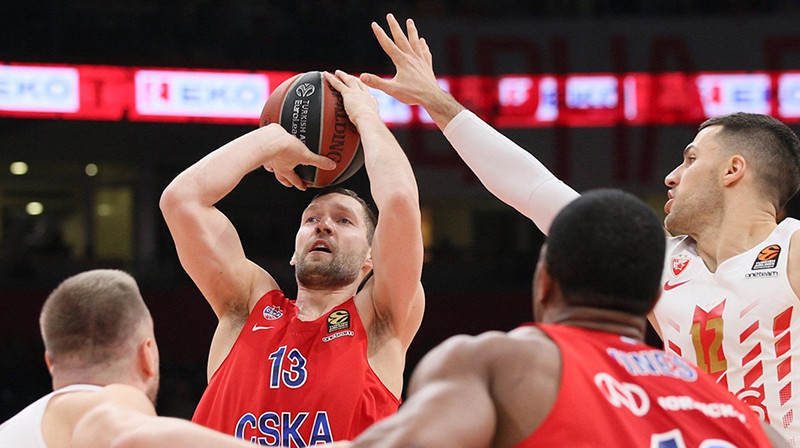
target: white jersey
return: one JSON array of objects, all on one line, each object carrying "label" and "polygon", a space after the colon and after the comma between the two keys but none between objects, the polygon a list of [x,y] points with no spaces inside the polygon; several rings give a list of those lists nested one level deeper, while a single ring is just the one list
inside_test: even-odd
[{"label": "white jersey", "polygon": [[70,392],[81,391],[95,391],[100,390],[101,386],[77,384],[64,387],[48,394],[28,406],[5,422],[0,425],[0,447],[5,448],[47,448],[42,433],[42,419],[49,401],[57,395]]},{"label": "white jersey", "polygon": [[789,242],[794,232],[800,229],[800,221],[790,218],[782,221],[764,241],[749,250],[722,262],[714,273],[710,272],[698,254],[693,239],[685,237],[668,238],[661,297],[654,310],[666,351],[674,353],[709,373],[787,438],[792,446],[800,446],[800,302],[790,286],[787,271]]}]

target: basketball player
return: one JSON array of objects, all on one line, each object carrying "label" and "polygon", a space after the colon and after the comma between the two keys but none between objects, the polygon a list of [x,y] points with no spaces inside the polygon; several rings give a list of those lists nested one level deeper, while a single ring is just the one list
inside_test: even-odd
[{"label": "basketball player", "polygon": [[259,128],[215,150],[177,176],[162,194],[160,206],[175,242],[180,261],[220,320],[210,350],[208,365],[209,384],[198,405],[192,421],[245,440],[268,445],[301,446],[352,438],[374,421],[396,412],[401,394],[406,350],[420,325],[425,300],[420,281],[423,252],[417,185],[408,159],[380,117],[377,102],[358,78],[340,71],[325,74],[325,79],[343,95],[345,110],[360,133],[372,196],[381,216],[376,220],[363,200],[351,192],[338,190],[315,197],[303,213],[290,263],[295,266],[298,291],[296,301],[287,299],[272,276],[247,258],[232,222],[215,207],[248,173],[262,166],[273,173],[284,186],[306,189],[293,167],[303,164],[331,170],[333,161],[313,153],[276,123]]},{"label": "basketball player", "polygon": [[159,355],[154,337],[153,322],[134,279],[123,271],[109,270],[92,270],[73,276],[63,281],[49,296],[45,302],[40,317],[40,326],[45,348],[45,360],[52,377],[53,391],[30,405],[0,426],[0,448],[72,448],[71,439],[76,424],[83,415],[102,404],[135,411],[142,415],[153,415],[159,377]]},{"label": "basketball player", "polygon": [[[667,350],[702,368],[755,410],[764,421],[773,425],[795,446],[800,440],[800,377],[800,311],[798,297],[800,281],[800,222],[790,218],[777,223],[777,214],[800,187],[800,144],[795,134],[779,121],[764,115],[738,113],[711,119],[702,124],[695,138],[683,151],[683,163],[665,178],[668,191],[665,226],[670,233],[683,236],[668,238],[661,298],[650,317]],[[434,76],[430,51],[411,20],[407,20],[407,37],[393,16],[387,16],[392,39],[376,24],[371,25],[382,47],[395,64],[398,73],[389,81],[367,73],[360,78],[368,85],[381,90],[408,104],[418,104],[425,108],[465,162],[492,193],[534,221],[546,234],[556,212],[579,195],[551,174],[538,160],[474,115],[439,87]]]},{"label": "basketball player", "polygon": [[524,325],[508,333],[489,332],[476,336],[454,336],[426,354],[411,378],[408,399],[395,415],[375,424],[354,440],[353,447],[432,447],[491,448],[564,446],[589,447],[750,447],[789,446],[771,429],[771,442],[756,415],[709,376],[679,357],[643,344],[647,314],[658,299],[665,241],[659,220],[648,206],[631,195],[615,190],[595,190],[570,203],[556,217],[537,264],[533,287],[533,307],[537,324]]}]

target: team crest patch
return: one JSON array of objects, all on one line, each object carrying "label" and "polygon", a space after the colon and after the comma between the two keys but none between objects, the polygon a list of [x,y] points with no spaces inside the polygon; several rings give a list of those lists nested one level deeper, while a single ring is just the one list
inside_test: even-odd
[{"label": "team crest patch", "polygon": [[335,310],[328,315],[327,321],[328,329],[328,333],[331,333],[345,329],[350,327],[350,315],[349,311],[345,310]]},{"label": "team crest patch", "polygon": [[769,245],[761,250],[757,256],[751,269],[752,270],[774,269],[777,265],[781,249],[780,245]]},{"label": "team crest patch", "polygon": [[682,254],[672,258],[671,263],[671,267],[673,275],[676,276],[680,275],[685,269],[688,265],[691,259],[687,256]]},{"label": "team crest patch", "polygon": [[279,306],[269,305],[264,308],[262,315],[265,319],[270,320],[277,320],[283,316],[283,312]]}]

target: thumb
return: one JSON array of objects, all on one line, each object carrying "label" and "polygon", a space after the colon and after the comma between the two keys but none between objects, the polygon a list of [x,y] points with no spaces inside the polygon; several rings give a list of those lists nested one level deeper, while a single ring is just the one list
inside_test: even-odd
[{"label": "thumb", "polygon": [[360,76],[361,83],[362,82],[369,87],[377,89],[386,92],[386,87],[389,82],[380,77],[373,74],[366,73],[362,73]]},{"label": "thumb", "polygon": [[310,159],[307,164],[315,166],[323,170],[332,170],[336,168],[336,162],[327,157],[312,153]]}]

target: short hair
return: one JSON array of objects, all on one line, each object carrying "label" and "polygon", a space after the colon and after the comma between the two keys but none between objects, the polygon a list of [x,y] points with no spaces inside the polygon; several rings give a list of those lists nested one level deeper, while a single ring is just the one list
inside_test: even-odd
[{"label": "short hair", "polygon": [[795,133],[787,125],[768,115],[739,112],[708,119],[700,125],[698,131],[713,126],[721,126],[720,136],[729,150],[743,151],[748,158],[748,162],[753,162],[759,187],[775,205],[779,212],[800,188],[800,141]]},{"label": "short hair", "polygon": [[151,321],[150,314],[143,300],[136,282],[133,277],[123,271],[108,269],[97,269],[71,276],[58,285],[45,300],[40,316],[40,328],[46,351],[54,363],[73,357],[90,366],[112,362],[133,345],[138,328],[144,322]]},{"label": "short hair", "polygon": [[377,223],[377,217],[367,202],[352,190],[340,187],[331,187],[323,190],[312,198],[312,202],[321,197],[336,193],[351,197],[361,204],[367,228],[367,239],[370,245],[371,245]]},{"label": "short hair", "polygon": [[614,189],[598,189],[586,193],[566,206],[556,217],[552,224],[544,255],[547,268],[552,278],[559,284],[567,304],[623,311],[638,315],[646,315],[655,304],[659,293],[665,253],[665,233],[660,221],[652,209],[633,195]]}]

